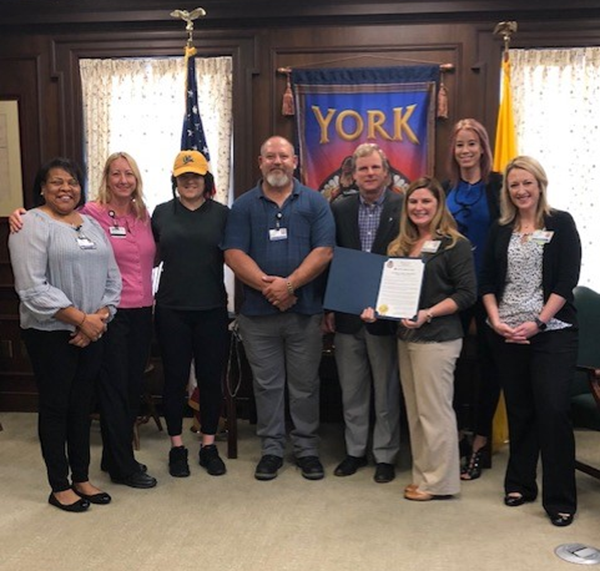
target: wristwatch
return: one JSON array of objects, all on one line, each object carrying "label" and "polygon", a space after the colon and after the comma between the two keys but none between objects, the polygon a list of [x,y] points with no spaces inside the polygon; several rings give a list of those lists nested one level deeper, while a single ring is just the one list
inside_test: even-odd
[{"label": "wristwatch", "polygon": [[542,331],[546,330],[547,326],[548,325],[537,317],[536,318],[535,316],[534,321],[540,331]]}]

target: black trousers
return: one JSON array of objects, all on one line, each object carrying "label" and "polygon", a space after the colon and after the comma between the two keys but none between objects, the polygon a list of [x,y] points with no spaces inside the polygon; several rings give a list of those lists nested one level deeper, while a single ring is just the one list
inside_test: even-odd
[{"label": "black trousers", "polygon": [[[480,298],[474,305],[460,314],[462,324],[466,337],[471,322],[474,318],[477,332],[476,336],[478,368],[478,385],[474,396],[475,404],[475,411],[474,426],[470,426],[475,434],[484,436],[489,439],[492,435],[492,423],[499,400],[501,389],[489,339],[487,333],[489,327],[486,323],[487,313]],[[466,428],[462,426],[458,428]]]},{"label": "black trousers", "polygon": [[119,309],[111,322],[104,337],[105,343],[105,354],[97,385],[97,394],[100,411],[100,420],[103,443],[102,466],[114,478],[127,477],[139,470],[133,451],[133,427],[138,413],[145,368],[148,361],[152,332],[152,307]]},{"label": "black trousers", "polygon": [[191,361],[194,360],[196,378],[198,383],[200,399],[200,412],[201,430],[203,434],[212,435],[216,434],[223,402],[222,395],[222,381],[227,358],[229,345],[228,316],[226,308],[197,311],[175,310],[158,306],[155,310],[155,325],[160,348],[164,372],[163,408],[169,436],[175,436],[182,433],[183,408],[190,371]]},{"label": "black trousers", "polygon": [[73,482],[87,482],[90,457],[90,411],[94,385],[101,363],[104,338],[82,349],[69,344],[71,336],[69,331],[54,331],[50,332],[31,329],[23,330],[23,337],[33,369],[39,392],[39,408],[38,429],[44,461],[46,465],[49,483],[54,493],[66,490],[70,487],[69,470]]},{"label": "black trousers", "polygon": [[572,328],[539,333],[530,339],[530,345],[507,343],[488,326],[488,331],[499,371],[500,381],[505,394],[510,436],[510,455],[505,478],[505,492],[519,492],[529,499],[537,497],[536,471],[540,451],[543,471],[542,486],[542,502],[545,509],[550,515],[558,512],[575,513],[577,507],[575,475],[575,443],[570,417],[570,389],[575,371],[578,342],[578,332]]}]

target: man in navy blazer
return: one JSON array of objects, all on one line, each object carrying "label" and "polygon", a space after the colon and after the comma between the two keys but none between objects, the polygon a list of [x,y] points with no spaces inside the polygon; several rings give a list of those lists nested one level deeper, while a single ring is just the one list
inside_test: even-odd
[{"label": "man in navy blazer", "polygon": [[[346,456],[333,472],[337,476],[349,476],[367,464],[367,447],[370,429],[371,397],[373,393],[374,420],[372,452],[376,466],[374,480],[379,483],[391,482],[395,477],[395,463],[399,448],[399,425],[400,391],[396,340],[394,322],[381,321],[374,324],[366,324],[356,315],[335,312],[325,315],[326,329],[335,333],[335,357],[342,393],[345,428]],[[386,255],[389,243],[399,234],[399,219],[403,198],[389,189],[389,163],[384,153],[377,145],[366,143],[358,146],[352,157],[353,175],[359,190],[358,194],[338,198],[331,205],[336,224],[336,246]]]}]

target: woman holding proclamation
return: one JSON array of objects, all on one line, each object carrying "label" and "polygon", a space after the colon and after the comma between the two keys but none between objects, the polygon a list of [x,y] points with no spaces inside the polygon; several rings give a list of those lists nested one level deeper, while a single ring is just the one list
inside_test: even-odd
[{"label": "woman holding proclamation", "polygon": [[[454,368],[462,347],[463,330],[458,312],[469,308],[476,300],[476,281],[471,244],[456,230],[456,225],[445,204],[445,194],[440,184],[434,178],[422,177],[411,184],[406,192],[404,205],[400,217],[400,232],[398,238],[389,244],[388,256],[420,258],[425,265],[418,312],[412,319],[401,319],[398,331],[400,378],[405,400],[413,460],[412,483],[405,488],[404,498],[415,501],[427,501],[451,496],[460,492],[460,474],[457,425],[453,405]],[[374,310],[369,307],[361,316],[367,321],[374,321]]]}]

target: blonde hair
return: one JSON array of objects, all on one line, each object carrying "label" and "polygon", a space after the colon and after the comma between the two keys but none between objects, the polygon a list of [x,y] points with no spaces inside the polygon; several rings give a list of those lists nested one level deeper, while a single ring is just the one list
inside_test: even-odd
[{"label": "blonde hair", "polygon": [[404,203],[400,218],[400,229],[398,237],[388,245],[387,254],[391,256],[408,256],[420,238],[417,226],[409,219],[407,206],[409,198],[416,190],[423,189],[429,190],[437,201],[437,209],[430,225],[430,231],[433,236],[449,238],[451,243],[446,248],[452,248],[462,236],[457,229],[456,223],[446,205],[445,194],[439,182],[434,177],[424,176],[411,183],[404,195]]},{"label": "blonde hair", "polygon": [[121,157],[127,161],[136,180],[136,185],[131,197],[133,209],[137,218],[144,221],[148,216],[143,194],[143,186],[141,174],[138,166],[135,160],[128,153],[122,152],[117,152],[110,155],[107,159],[104,167],[99,189],[95,198],[98,203],[104,205],[108,204],[112,198],[112,193],[109,186],[109,176],[112,163]]},{"label": "blonde hair", "polygon": [[541,164],[534,158],[527,156],[518,156],[509,162],[505,168],[503,182],[500,197],[500,214],[499,224],[506,225],[518,221],[518,210],[510,198],[507,179],[509,173],[515,169],[522,169],[533,175],[537,182],[540,194],[536,210],[536,227],[540,228],[544,228],[544,216],[551,214],[551,208],[547,201],[547,193],[548,179],[545,171]]},{"label": "blonde hair", "polygon": [[356,163],[358,158],[368,157],[374,154],[378,154],[381,158],[383,167],[386,172],[390,171],[389,161],[385,153],[378,145],[371,143],[363,143],[358,146],[355,150],[352,156],[352,172],[356,172]]}]

